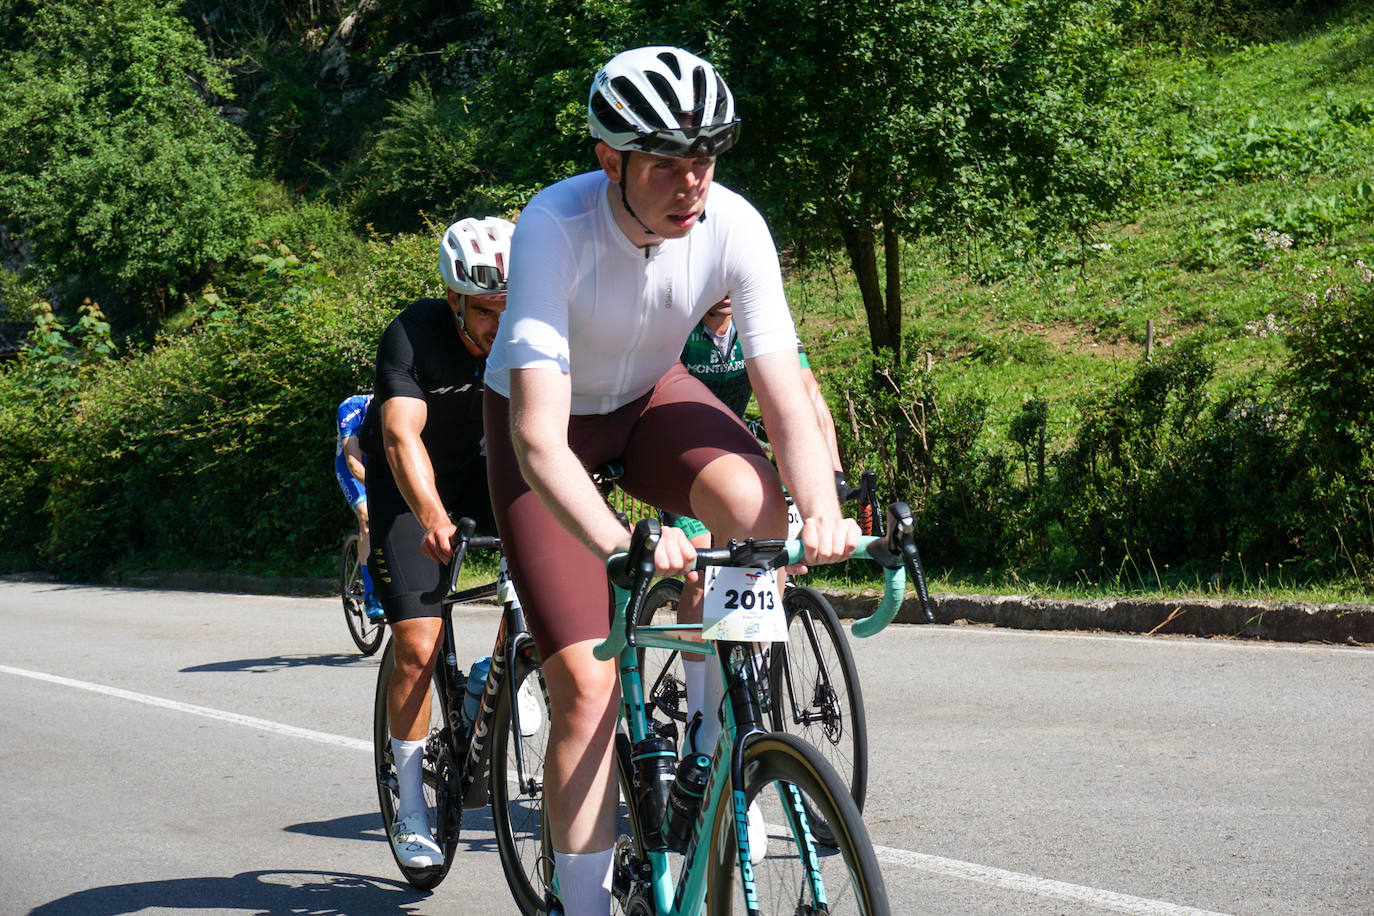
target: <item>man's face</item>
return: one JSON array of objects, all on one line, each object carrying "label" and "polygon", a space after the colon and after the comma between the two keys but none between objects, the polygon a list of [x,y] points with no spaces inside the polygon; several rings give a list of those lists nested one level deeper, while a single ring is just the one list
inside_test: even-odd
[{"label": "man's face", "polygon": [[707,317],[721,321],[732,316],[732,305],[730,297],[726,297],[711,307],[707,312]]},{"label": "man's face", "polygon": [[626,196],[632,209],[642,222],[657,235],[665,239],[685,237],[698,221],[705,209],[708,191],[714,174],[715,157],[683,159],[636,152],[630,154],[624,166]]},{"label": "man's face", "polygon": [[[506,296],[502,294],[493,296],[465,296],[466,305],[463,313],[466,337],[485,355],[489,354],[497,332],[500,318],[506,307]],[[461,306],[458,294],[450,292],[449,300],[456,312]]]}]

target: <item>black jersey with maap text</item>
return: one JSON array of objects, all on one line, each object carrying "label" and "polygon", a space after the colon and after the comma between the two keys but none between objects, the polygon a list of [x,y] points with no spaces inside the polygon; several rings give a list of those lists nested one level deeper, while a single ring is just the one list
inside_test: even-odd
[{"label": "black jersey with maap text", "polygon": [[427,402],[427,420],[421,436],[437,475],[461,468],[481,455],[484,359],[471,355],[458,332],[452,309],[445,299],[422,299],[411,304],[385,328],[378,351],[374,396],[358,440],[368,456],[385,460],[381,432],[381,413],[387,400],[393,397],[417,398]]}]

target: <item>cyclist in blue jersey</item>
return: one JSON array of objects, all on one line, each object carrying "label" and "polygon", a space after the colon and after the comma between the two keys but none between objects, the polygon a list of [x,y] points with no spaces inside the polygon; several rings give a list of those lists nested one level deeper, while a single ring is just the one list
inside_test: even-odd
[{"label": "cyclist in blue jersey", "polygon": [[366,457],[359,446],[358,433],[373,395],[360,393],[344,399],[338,407],[335,465],[336,478],[357,521],[358,527],[360,569],[365,593],[365,610],[369,619],[381,619],[385,614],[375,595],[367,561],[370,543],[370,536],[365,485]]}]

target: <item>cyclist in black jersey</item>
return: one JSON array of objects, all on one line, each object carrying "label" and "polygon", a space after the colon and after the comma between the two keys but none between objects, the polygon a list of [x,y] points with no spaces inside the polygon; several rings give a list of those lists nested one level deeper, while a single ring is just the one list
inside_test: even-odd
[{"label": "cyclist in black jersey", "polygon": [[401,793],[391,839],[399,860],[410,867],[440,866],[444,855],[434,840],[422,789],[421,762],[430,719],[430,685],[441,634],[441,604],[423,602],[421,595],[434,590],[457,530],[451,518],[472,517],[483,533],[494,533],[483,445],[483,371],[505,304],[511,224],[503,219],[461,220],[445,231],[439,254],[439,272],[447,288],[446,299],[423,299],[410,304],[385,330],[378,350],[375,392],[358,438],[368,457],[366,480],[372,535],[370,561],[375,590],[392,628],[396,664],[389,688],[387,712]]}]

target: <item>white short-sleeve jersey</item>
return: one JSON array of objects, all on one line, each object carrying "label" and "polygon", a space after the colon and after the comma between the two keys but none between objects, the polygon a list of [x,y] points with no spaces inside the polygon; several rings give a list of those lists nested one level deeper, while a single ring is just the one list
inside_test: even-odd
[{"label": "white short-sleeve jersey", "polygon": [[686,337],[709,308],[728,294],[732,299],[733,317],[746,358],[796,348],[798,339],[785,299],[776,248],[762,216],[743,197],[716,183],[710,187],[705,216],[685,237],[645,248],[636,247],[616,224],[607,195],[610,182],[601,171],[564,179],[540,192],[522,212],[513,237],[507,306],[487,364],[486,383],[494,392],[510,397],[510,369],[550,367],[571,376],[572,415],[606,414],[645,394],[680,355]]}]

